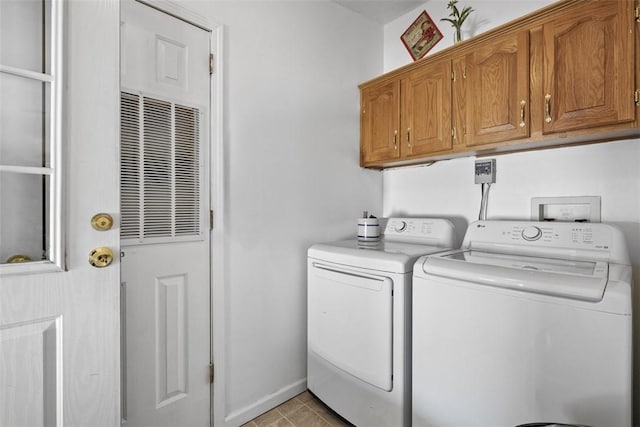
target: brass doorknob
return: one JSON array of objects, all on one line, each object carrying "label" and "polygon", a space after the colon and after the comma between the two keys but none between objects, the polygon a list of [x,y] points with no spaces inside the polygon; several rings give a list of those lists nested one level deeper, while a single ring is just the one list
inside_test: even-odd
[{"label": "brass doorknob", "polygon": [[6,260],[6,263],[19,263],[32,261],[32,260],[28,255],[18,254],[12,256]]},{"label": "brass doorknob", "polygon": [[106,231],[111,229],[113,225],[113,220],[112,216],[106,213],[99,213],[94,215],[91,220],[91,224],[93,228],[99,231]]},{"label": "brass doorknob", "polygon": [[92,266],[97,268],[101,268],[105,267],[109,265],[113,262],[113,253],[111,249],[107,247],[97,247],[90,252],[89,257],[89,262]]}]

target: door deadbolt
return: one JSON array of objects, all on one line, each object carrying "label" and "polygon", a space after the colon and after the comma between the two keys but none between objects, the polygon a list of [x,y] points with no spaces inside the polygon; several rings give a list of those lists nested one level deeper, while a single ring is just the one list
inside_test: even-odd
[{"label": "door deadbolt", "polygon": [[94,215],[91,220],[91,224],[93,228],[99,231],[106,231],[111,229],[113,225],[113,220],[112,216],[106,213],[99,213]]},{"label": "door deadbolt", "polygon": [[92,266],[97,268],[101,268],[105,267],[109,265],[113,262],[113,253],[111,249],[107,247],[99,247],[92,250],[89,255],[89,262]]}]

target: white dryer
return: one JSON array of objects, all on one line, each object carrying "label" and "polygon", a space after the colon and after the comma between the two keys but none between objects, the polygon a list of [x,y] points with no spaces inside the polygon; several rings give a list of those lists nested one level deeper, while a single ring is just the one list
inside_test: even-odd
[{"label": "white dryer", "polygon": [[382,239],[377,245],[361,245],[357,239],[313,245],[308,252],[308,388],[327,405],[353,424],[364,427],[377,426],[401,427],[411,425],[410,324],[411,281],[413,265],[419,256],[452,248],[455,241],[453,224],[445,219],[390,218],[387,223]]},{"label": "white dryer", "polygon": [[631,268],[623,235],[614,227],[606,224],[488,221],[478,221],[469,226],[461,249],[421,258],[414,268],[413,309],[413,426],[483,426],[508,427],[537,422],[626,427],[631,426],[632,354]]}]

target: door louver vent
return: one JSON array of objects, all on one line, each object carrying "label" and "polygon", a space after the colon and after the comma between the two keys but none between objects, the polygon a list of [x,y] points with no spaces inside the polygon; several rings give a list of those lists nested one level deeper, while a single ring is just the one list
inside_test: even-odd
[{"label": "door louver vent", "polygon": [[135,239],[135,243],[153,243],[190,240],[201,237],[201,169],[200,125],[198,109],[135,94],[121,92],[121,239]]}]

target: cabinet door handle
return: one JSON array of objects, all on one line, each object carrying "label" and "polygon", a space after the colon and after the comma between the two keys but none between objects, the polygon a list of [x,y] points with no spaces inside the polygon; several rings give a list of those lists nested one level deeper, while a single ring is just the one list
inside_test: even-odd
[{"label": "cabinet door handle", "polygon": [[525,110],[526,102],[523,98],[520,103],[520,122],[519,124],[520,128],[524,128],[526,126],[525,119]]},{"label": "cabinet door handle", "polygon": [[410,138],[410,128],[407,128],[407,144],[408,148],[411,148],[412,146]]},{"label": "cabinet door handle", "polygon": [[546,94],[545,99],[545,121],[546,123],[550,123],[552,122],[551,111],[551,96],[550,94]]},{"label": "cabinet door handle", "polygon": [[397,150],[398,148],[397,143],[397,139],[398,131],[396,130],[394,130],[394,135],[393,140],[394,146],[394,150]]}]

